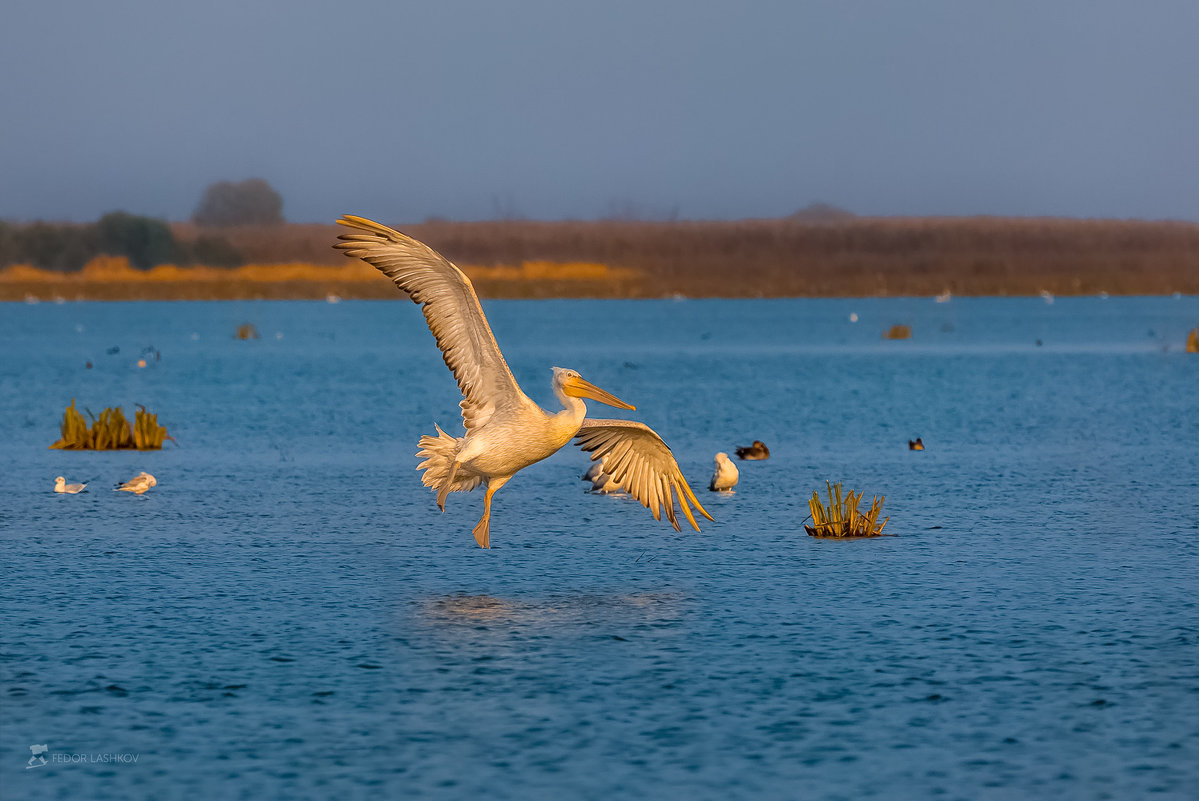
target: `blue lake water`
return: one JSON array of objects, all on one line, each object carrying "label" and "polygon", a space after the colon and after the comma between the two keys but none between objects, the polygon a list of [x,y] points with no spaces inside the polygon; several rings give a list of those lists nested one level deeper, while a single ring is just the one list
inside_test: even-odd
[{"label": "blue lake water", "polygon": [[[443,516],[415,470],[416,440],[434,424],[460,434],[456,388],[416,308],[404,301],[0,305],[0,457],[5,485],[0,497],[0,798],[23,799],[432,797],[437,798],[1194,798],[1199,780],[1199,357],[1182,353],[1187,330],[1199,323],[1199,298],[1039,299],[493,302],[484,305],[515,375],[534,400],[552,406],[549,367],[568,366],[629,402],[668,442],[715,522],[678,534],[629,499],[584,493],[585,455],[571,447],[521,473],[495,496],[491,551],[478,550],[469,532],[481,512],[482,492],[452,495]],[[71,397],[80,409],[145,403],[178,441],[158,453],[78,453],[47,450]],[[827,479],[885,497],[891,538],[844,542],[812,540],[802,529],[809,495]],[[744,464],[735,494],[707,493],[713,455],[760,438],[771,447],[771,460]],[[140,499],[110,488],[144,469],[160,484]],[[51,493],[57,475],[96,482],[78,497]],[[912,340],[884,341],[879,334],[895,322],[913,326]],[[231,334],[250,321],[262,338],[239,342]],[[144,347],[163,356],[136,367]],[[594,404],[596,416],[626,415]]]}]

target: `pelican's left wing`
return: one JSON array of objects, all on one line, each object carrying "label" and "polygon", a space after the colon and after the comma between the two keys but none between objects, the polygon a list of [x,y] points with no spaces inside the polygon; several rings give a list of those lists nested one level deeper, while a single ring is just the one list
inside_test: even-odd
[{"label": "pelican's left wing", "polygon": [[662,508],[675,530],[681,530],[674,509],[675,496],[688,521],[695,530],[700,531],[688,503],[688,499],[707,520],[714,520],[691,491],[671,451],[657,433],[642,423],[623,420],[585,419],[574,442],[585,451],[592,453],[591,460],[602,460],[603,470],[652,513],[656,520],[660,520]]},{"label": "pelican's left wing", "polygon": [[350,257],[363,259],[392,279],[396,286],[421,306],[428,325],[464,397],[460,404],[466,431],[485,425],[497,407],[506,403],[527,402],[501,352],[484,314],[469,278],[455,265],[428,246],[391,228],[359,216],[345,215],[336,222],[353,229],[355,233],[343,234],[335,246]]}]

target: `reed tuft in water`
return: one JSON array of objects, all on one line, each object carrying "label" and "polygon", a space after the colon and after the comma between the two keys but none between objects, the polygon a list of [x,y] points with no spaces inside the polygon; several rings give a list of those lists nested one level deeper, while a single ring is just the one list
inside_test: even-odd
[{"label": "reed tuft in water", "polygon": [[859,505],[865,494],[851,491],[843,497],[841,482],[833,486],[826,481],[828,493],[828,504],[824,506],[816,490],[809,502],[813,524],[803,526],[810,536],[824,538],[879,537],[890,518],[884,518],[881,525],[878,520],[885,497],[874,496],[872,504],[865,512],[859,511]]},{"label": "reed tuft in water", "polygon": [[125,449],[148,450],[160,450],[166,438],[174,441],[165,428],[157,423],[157,414],[150,414],[140,405],[132,425],[125,416],[121,407],[105,408],[98,417],[94,417],[90,426],[76,408],[74,398],[66,408],[61,426],[61,438],[48,447],[52,449],[81,450],[116,450]]},{"label": "reed tuft in water", "polygon": [[1186,344],[1186,353],[1199,353],[1199,327],[1190,330]]},{"label": "reed tuft in water", "polygon": [[910,326],[902,324],[894,324],[888,331],[883,334],[884,338],[892,340],[909,339],[912,335],[912,330]]}]

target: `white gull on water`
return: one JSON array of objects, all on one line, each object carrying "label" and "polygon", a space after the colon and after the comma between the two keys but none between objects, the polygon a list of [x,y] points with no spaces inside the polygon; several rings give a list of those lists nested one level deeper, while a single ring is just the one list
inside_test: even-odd
[{"label": "white gull on water", "polygon": [[737,484],[739,477],[739,472],[736,466],[729,458],[726,452],[718,452],[714,458],[716,468],[709,485],[710,491],[731,491]]},{"label": "white gull on water", "polygon": [[55,480],[55,485],[54,490],[56,493],[77,494],[83,491],[88,483],[77,483],[67,484],[64,476],[58,476]]},{"label": "white gull on water", "polygon": [[157,484],[156,478],[152,475],[143,471],[137,476],[124,483],[117,486],[115,491],[122,491],[131,492],[138,495],[142,495],[149,489]]}]

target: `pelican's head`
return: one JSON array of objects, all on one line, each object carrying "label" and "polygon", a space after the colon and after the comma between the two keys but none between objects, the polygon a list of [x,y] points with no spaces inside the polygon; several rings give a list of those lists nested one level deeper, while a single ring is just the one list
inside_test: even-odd
[{"label": "pelican's head", "polygon": [[578,372],[566,368],[554,367],[554,386],[556,390],[569,397],[582,398],[589,398],[614,407],[629,410],[635,410],[635,406],[622,401],[606,391],[592,384],[581,377]]}]

